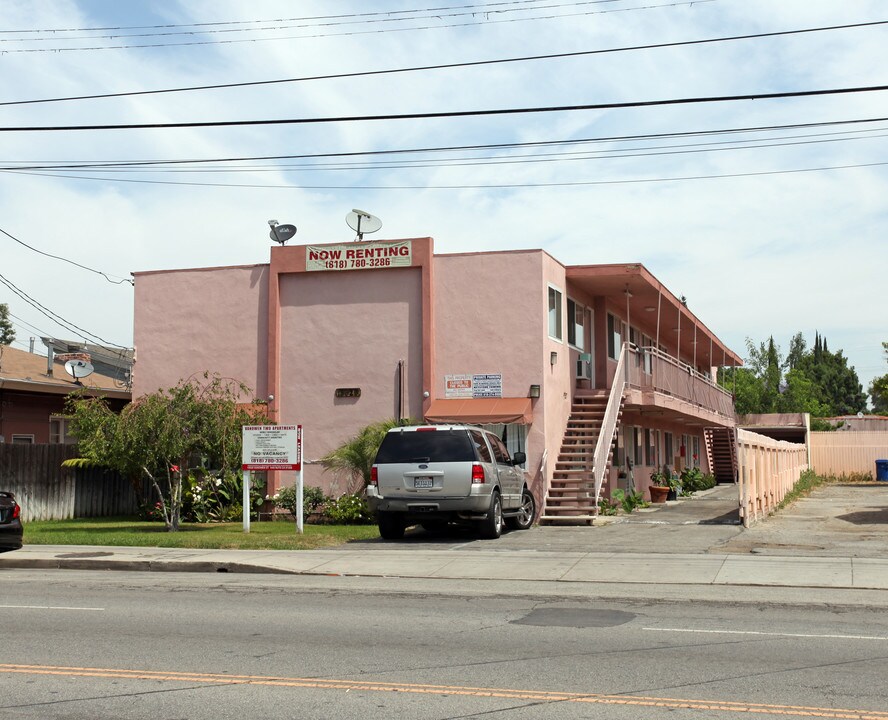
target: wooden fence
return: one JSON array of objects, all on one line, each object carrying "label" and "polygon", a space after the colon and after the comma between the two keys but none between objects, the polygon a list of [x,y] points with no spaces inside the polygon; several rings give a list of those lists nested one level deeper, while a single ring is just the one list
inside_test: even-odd
[{"label": "wooden fence", "polygon": [[12,491],[21,505],[23,522],[84,517],[97,517],[134,514],[138,512],[139,500],[131,484],[116,473],[97,468],[75,470],[62,468],[61,463],[66,459],[78,456],[76,446],[59,444],[0,444],[0,490]]},{"label": "wooden fence", "polygon": [[739,476],[740,513],[743,526],[748,527],[774,510],[799,479],[802,472],[808,469],[806,445],[779,441],[746,430],[738,429],[737,440]]},{"label": "wooden fence", "polygon": [[830,431],[830,432],[810,432],[811,462],[812,468],[820,475],[846,475],[854,473],[865,473],[875,478],[875,461],[879,459],[888,459],[888,431]]}]

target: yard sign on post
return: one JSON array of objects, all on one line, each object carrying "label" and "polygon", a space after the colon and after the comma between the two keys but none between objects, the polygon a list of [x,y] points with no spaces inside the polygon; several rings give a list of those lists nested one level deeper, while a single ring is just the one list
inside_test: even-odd
[{"label": "yard sign on post", "polygon": [[297,506],[296,521],[298,533],[303,533],[303,516],[302,429],[302,425],[274,425],[270,426],[243,426],[242,460],[243,480],[243,532],[250,532],[250,504],[249,500],[251,471],[284,470],[295,470],[297,474]]}]

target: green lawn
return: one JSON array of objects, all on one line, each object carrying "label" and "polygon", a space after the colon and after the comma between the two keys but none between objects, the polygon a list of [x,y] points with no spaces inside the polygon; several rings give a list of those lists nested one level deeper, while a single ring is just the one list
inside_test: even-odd
[{"label": "green lawn", "polygon": [[242,523],[201,524],[184,522],[177,533],[167,532],[162,522],[151,522],[125,517],[32,522],[25,523],[24,544],[167,547],[206,549],[303,550],[336,546],[352,541],[379,537],[377,526],[304,525],[304,534],[298,535],[293,521],[251,522],[251,533],[244,533]]}]

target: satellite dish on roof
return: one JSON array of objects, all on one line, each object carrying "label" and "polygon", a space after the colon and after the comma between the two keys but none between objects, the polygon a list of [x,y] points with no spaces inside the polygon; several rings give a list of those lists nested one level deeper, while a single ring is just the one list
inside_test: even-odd
[{"label": "satellite dish on roof", "polygon": [[277,220],[269,220],[270,231],[269,235],[272,240],[284,246],[288,240],[295,236],[297,229],[295,225],[289,224],[278,224]]},{"label": "satellite dish on roof", "polygon": [[80,379],[86,377],[93,373],[94,369],[93,365],[88,361],[77,359],[67,360],[65,364],[65,371],[74,378],[78,384]]},{"label": "satellite dish on roof", "polygon": [[357,240],[362,240],[364,233],[372,233],[377,231],[382,228],[382,223],[379,218],[361,210],[353,209],[346,217],[346,222],[349,227],[357,232]]}]

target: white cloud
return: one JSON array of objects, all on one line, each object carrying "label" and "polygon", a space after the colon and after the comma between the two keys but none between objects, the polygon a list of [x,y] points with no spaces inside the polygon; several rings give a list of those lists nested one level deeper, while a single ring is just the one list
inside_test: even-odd
[{"label": "white cloud", "polygon": [[[120,276],[135,270],[264,262],[267,258],[267,218],[296,223],[303,243],[350,239],[343,217],[353,207],[364,207],[384,219],[380,237],[435,236],[439,252],[542,246],[564,263],[640,261],[689,303],[705,323],[742,354],[744,338],[773,336],[785,346],[793,332],[826,332],[831,348],[843,347],[864,383],[885,370],[880,343],[888,334],[882,289],[888,261],[887,167],[676,182],[537,188],[379,191],[371,185],[477,184],[579,182],[730,174],[886,162],[885,138],[749,150],[532,164],[321,172],[149,173],[119,178],[292,186],[286,189],[201,187],[108,182],[0,174],[0,226],[29,244]],[[874,28],[610,54],[559,60],[83,102],[0,107],[1,126],[327,116],[560,105],[881,84],[884,29]],[[99,51],[0,55],[6,100],[260,80],[668,42],[880,19],[881,4],[872,0],[848,6],[819,0],[749,1],[740,4],[720,3],[414,31],[335,35],[396,27],[394,22],[256,31],[250,37],[303,36],[281,41]],[[189,158],[317,153],[623,135],[888,116],[885,92],[833,97],[464,119],[216,129],[0,134],[0,161]],[[334,14],[329,3],[203,1],[99,4],[71,0],[37,3],[9,0],[0,7],[0,20],[5,28],[71,28],[302,17]],[[131,290],[26,250],[1,236],[0,272],[64,317],[116,343],[132,342]],[[335,14],[414,9],[417,3],[337,2]],[[65,334],[45,317],[2,291],[17,316],[50,334]],[[170,37],[166,40],[241,39],[243,32]],[[469,16],[417,22],[429,26],[473,21]],[[690,139],[619,145],[637,147],[700,142]],[[36,42],[11,44],[4,35],[3,50],[38,47]],[[63,32],[42,46],[62,46]],[[118,45],[148,41],[117,37]],[[354,189],[309,189],[340,184]],[[21,325],[20,340],[33,333]]]}]

